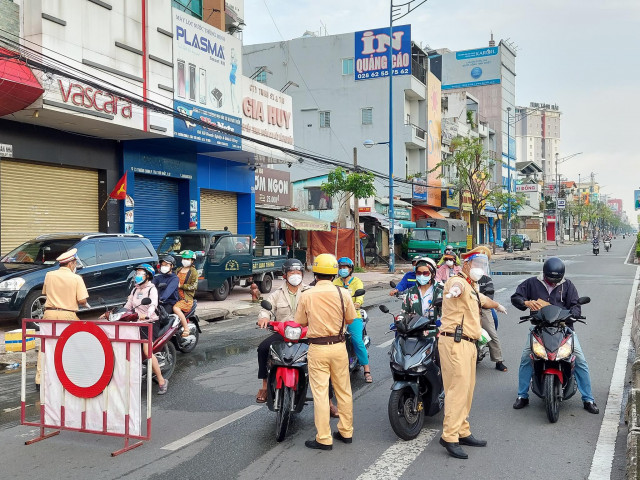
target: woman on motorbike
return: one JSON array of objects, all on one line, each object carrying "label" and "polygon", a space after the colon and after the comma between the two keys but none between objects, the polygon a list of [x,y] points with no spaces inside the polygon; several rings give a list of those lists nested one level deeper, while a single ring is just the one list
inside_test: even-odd
[{"label": "woman on motorbike", "polygon": [[402,309],[405,313],[426,316],[432,319],[432,322],[439,326],[439,318],[441,314],[440,308],[433,306],[433,302],[437,299],[442,297],[443,285],[435,281],[436,273],[436,264],[432,259],[424,257],[416,265],[416,285],[408,290]]},{"label": "woman on motorbike", "polygon": [[[362,318],[356,318],[351,324],[347,325],[347,329],[350,334],[354,349],[359,363],[363,366],[365,382],[372,383],[372,378],[369,365],[368,353],[364,343],[363,332],[364,326]],[[338,260],[338,278],[334,279],[334,284],[344,288],[349,289],[352,295],[359,289],[363,289],[363,284],[361,280],[353,275],[354,263],[349,257],[343,257]],[[364,300],[364,295],[357,297],[353,297],[354,306],[358,314]]]},{"label": "woman on motorbike", "polygon": [[179,280],[178,292],[179,300],[173,307],[173,312],[179,317],[183,327],[183,337],[189,336],[190,332],[185,314],[189,313],[193,306],[194,297],[198,284],[198,273],[194,266],[196,256],[194,252],[190,250],[185,250],[181,252],[182,261],[181,259],[182,267],[176,273]]}]

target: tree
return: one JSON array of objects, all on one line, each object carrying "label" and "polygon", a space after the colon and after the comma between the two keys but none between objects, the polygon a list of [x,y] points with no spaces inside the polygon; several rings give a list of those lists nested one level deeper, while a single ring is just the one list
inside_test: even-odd
[{"label": "tree", "polygon": [[[476,138],[469,138],[457,137],[452,140],[451,147],[453,154],[446,157],[433,168],[430,173],[439,169],[443,172],[451,168],[455,169],[456,180],[453,187],[460,197],[465,191],[470,194],[472,208],[471,217],[471,224],[473,245],[477,245],[477,223],[488,193],[487,189],[495,163],[484,151],[481,140]],[[443,177],[445,173],[440,173],[439,178]]]},{"label": "tree", "polygon": [[509,205],[509,201],[511,201],[511,209],[512,221],[517,213],[517,211],[525,205],[526,199],[525,195],[521,193],[511,193],[505,192],[501,186],[497,186],[490,191],[486,197],[486,203],[496,208],[496,218],[491,227],[493,235],[493,253],[495,253],[496,249],[497,225],[504,216],[508,209]]},{"label": "tree", "polygon": [[[322,191],[328,195],[336,198],[339,206],[336,221],[336,235],[335,250],[334,254],[337,256],[339,228],[346,216],[341,213],[352,197],[360,199],[367,198],[374,196],[376,192],[374,184],[374,174],[369,172],[357,171],[349,173],[339,166],[329,174],[327,180],[321,186]],[[356,235],[359,235],[359,228],[357,225],[354,230]]]}]

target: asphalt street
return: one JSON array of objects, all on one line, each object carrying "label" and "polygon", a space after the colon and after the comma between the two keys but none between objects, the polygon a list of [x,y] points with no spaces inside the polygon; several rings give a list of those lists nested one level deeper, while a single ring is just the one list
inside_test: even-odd
[{"label": "asphalt street", "polygon": [[[487,356],[478,366],[477,382],[470,420],[474,436],[488,440],[487,448],[466,448],[469,460],[451,459],[438,443],[442,425],[442,413],[426,419],[422,435],[412,443],[398,440],[388,423],[387,408],[391,378],[387,354],[391,336],[386,334],[391,319],[374,308],[369,311],[370,356],[374,384],[365,384],[361,374],[353,377],[355,428],[353,445],[335,443],[332,452],[313,451],[304,447],[304,441],[315,437],[312,402],[295,418],[284,443],[275,442],[275,414],[254,401],[258,389],[256,347],[268,333],[255,329],[255,317],[236,318],[208,325],[195,352],[179,356],[179,365],[171,379],[167,396],[153,396],[152,440],[141,447],[112,459],[109,452],[122,447],[122,439],[67,432],[27,447],[23,442],[37,435],[36,429],[19,425],[19,371],[0,373],[0,457],[3,478],[136,479],[208,478],[217,479],[299,478],[316,479],[430,478],[451,479],[482,477],[500,479],[546,477],[583,480],[589,476],[611,383],[621,333],[637,268],[624,263],[634,240],[618,238],[611,251],[594,257],[589,245],[569,246],[508,260],[492,262],[497,301],[508,307],[508,316],[501,316],[499,332],[508,373],[497,372]],[[588,324],[575,327],[590,366],[594,395],[602,413],[591,416],[583,408],[579,393],[561,405],[559,422],[548,423],[542,401],[532,394],[530,406],[517,412],[512,407],[517,391],[517,367],[527,335],[527,324],[517,325],[520,312],[510,305],[509,297],[521,281],[540,272],[546,256],[559,255],[567,264],[567,277],[574,281],[580,294],[592,297],[592,303],[582,308]],[[394,312],[399,311],[400,302],[376,291],[369,293],[365,303],[384,303]],[[624,445],[617,445],[611,478],[620,478],[624,468]],[[38,397],[32,389],[26,398],[33,416]],[[30,371],[27,379],[31,385],[34,371]]]}]

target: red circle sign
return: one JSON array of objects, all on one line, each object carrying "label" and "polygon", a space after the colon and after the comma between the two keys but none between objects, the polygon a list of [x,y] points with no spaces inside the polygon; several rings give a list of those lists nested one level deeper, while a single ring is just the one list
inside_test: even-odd
[{"label": "red circle sign", "polygon": [[[58,340],[54,353],[54,361],[56,372],[63,387],[74,396],[81,398],[93,398],[99,395],[108,385],[112,378],[114,365],[114,355],[110,340],[100,327],[92,323],[79,321],[72,323],[63,331]],[[84,366],[91,365],[92,360],[104,361],[104,368],[98,379],[89,385],[78,385],[68,377],[72,376],[78,382],[76,376],[67,374],[65,370],[65,356],[70,357],[76,367],[82,368],[83,364],[78,362],[85,362]],[[82,350],[73,339],[69,346],[66,345],[72,337],[78,333],[82,334],[79,338],[85,337],[91,340],[91,343],[99,342],[103,352]]]}]

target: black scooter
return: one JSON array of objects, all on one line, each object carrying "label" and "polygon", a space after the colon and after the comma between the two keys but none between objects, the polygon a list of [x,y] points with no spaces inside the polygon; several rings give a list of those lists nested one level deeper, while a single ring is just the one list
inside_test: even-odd
[{"label": "black scooter", "polygon": [[[520,324],[529,321],[535,326],[530,333],[531,356],[534,368],[532,380],[532,392],[544,400],[548,419],[552,423],[558,422],[559,414],[559,406],[562,401],[570,398],[575,394],[577,387],[574,375],[575,362],[573,332],[565,322],[571,319],[585,324],[583,315],[577,318],[573,317],[570,311],[554,305],[548,305],[530,315],[520,317]],[[590,297],[582,297],[577,300],[581,306],[590,302]]]},{"label": "black scooter", "polygon": [[599,253],[599,243],[593,243],[593,254],[597,256]]},{"label": "black scooter", "polygon": [[[428,317],[401,314],[394,317],[394,323],[390,325],[390,331],[396,331],[396,336],[390,351],[390,365],[394,381],[388,405],[388,414],[393,431],[404,440],[412,440],[418,436],[423,426],[425,415],[432,416],[438,413],[444,406],[444,391],[437,350],[437,327]],[[389,313],[389,309],[384,305],[380,305],[380,310],[384,313]],[[440,306],[442,299],[437,299],[433,306]]]}]

